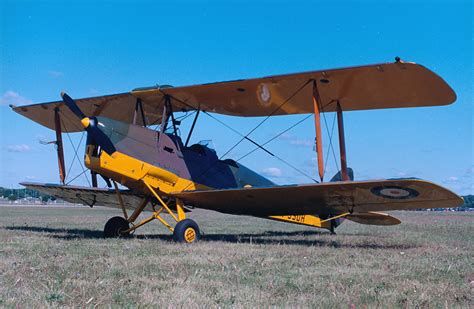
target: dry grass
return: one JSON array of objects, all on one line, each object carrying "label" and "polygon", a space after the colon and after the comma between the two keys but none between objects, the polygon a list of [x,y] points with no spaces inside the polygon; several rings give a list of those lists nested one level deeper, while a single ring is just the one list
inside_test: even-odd
[{"label": "dry grass", "polygon": [[160,306],[225,306],[266,307],[270,306],[345,307],[352,305],[418,307],[473,306],[474,273],[472,232],[474,225],[474,214],[452,213],[402,212],[394,214],[404,221],[400,226],[386,228],[365,226],[347,222],[340,227],[336,236],[314,229],[255,218],[228,216],[206,211],[197,211],[191,215],[200,225],[205,234],[204,241],[189,246],[172,243],[166,230],[155,222],[146,226],[132,239],[102,239],[101,232],[104,224],[109,217],[119,214],[119,210],[78,208],[14,207],[0,206],[0,306],[21,307],[118,305],[123,306],[149,305]]}]

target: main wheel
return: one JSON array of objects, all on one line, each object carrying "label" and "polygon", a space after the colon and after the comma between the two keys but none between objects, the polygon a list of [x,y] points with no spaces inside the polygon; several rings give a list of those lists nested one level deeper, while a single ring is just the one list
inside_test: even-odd
[{"label": "main wheel", "polygon": [[122,232],[128,229],[129,229],[129,223],[127,220],[122,217],[117,216],[112,218],[108,220],[104,228],[104,237],[109,238],[119,237],[124,236],[128,236],[129,232],[125,233]]},{"label": "main wheel", "polygon": [[191,243],[199,240],[201,237],[199,228],[196,222],[190,219],[185,219],[183,220],[178,222],[175,227],[174,230],[173,237],[174,241],[179,242]]}]

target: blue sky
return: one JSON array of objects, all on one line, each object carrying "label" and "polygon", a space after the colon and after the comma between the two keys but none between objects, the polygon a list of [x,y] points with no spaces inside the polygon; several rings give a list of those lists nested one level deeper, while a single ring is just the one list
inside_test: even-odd
[{"label": "blue sky", "polygon": [[[212,2],[106,1],[0,1],[0,186],[17,187],[20,181],[58,182],[56,157],[54,147],[39,144],[38,140],[54,140],[54,133],[12,112],[7,106],[57,100],[62,89],[77,98],[127,91],[137,87],[159,84],[183,85],[286,73],[393,61],[394,57],[423,64],[444,78],[456,91],[458,98],[453,105],[442,107],[351,112],[345,114],[348,161],[358,179],[401,177],[420,177],[443,185],[460,194],[473,194],[473,78],[472,74],[473,36],[473,1],[385,1],[310,2],[292,1],[218,1]],[[314,151],[310,143],[314,138],[314,126],[310,118],[284,136],[269,144],[268,148],[307,173],[317,175]],[[259,151],[241,161],[258,172],[264,173],[278,183],[302,183],[310,180],[273,158]],[[239,137],[205,115],[200,118],[194,140],[212,139],[219,154],[223,154]],[[262,143],[303,117],[299,116],[271,118],[251,137]],[[261,120],[225,117],[216,116],[244,134]],[[250,143],[242,143],[229,156],[236,158],[253,148]],[[67,167],[72,162],[74,153],[65,135]],[[337,169],[331,154],[328,164],[327,178],[331,178]],[[77,175],[82,169],[76,161],[71,170],[71,176]],[[80,176],[74,184],[86,184],[86,179]],[[70,136],[77,145],[81,133]],[[334,114],[326,114],[330,127]]]}]

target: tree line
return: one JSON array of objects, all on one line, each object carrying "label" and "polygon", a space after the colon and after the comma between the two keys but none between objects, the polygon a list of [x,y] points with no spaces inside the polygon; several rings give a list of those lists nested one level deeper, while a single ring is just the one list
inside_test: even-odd
[{"label": "tree line", "polygon": [[20,199],[23,199],[29,197],[33,198],[38,199],[45,203],[49,201],[53,201],[57,199],[53,196],[42,193],[36,190],[28,189],[25,188],[21,189],[12,189],[0,187],[0,197],[3,198],[13,201]]}]

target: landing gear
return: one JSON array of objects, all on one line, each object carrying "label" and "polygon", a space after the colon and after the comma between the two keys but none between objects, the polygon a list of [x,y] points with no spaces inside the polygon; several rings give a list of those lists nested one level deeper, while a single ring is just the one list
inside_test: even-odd
[{"label": "landing gear", "polygon": [[[137,223],[134,223],[150,201],[152,197],[145,197],[132,214],[128,216],[127,210],[116,183],[114,183],[118,200],[124,216],[122,217],[114,217],[109,220],[105,226],[104,231],[104,236],[108,238],[113,237],[120,237],[127,236],[138,228],[152,221],[156,220],[160,222],[173,233],[173,240],[177,242],[188,243],[192,243],[198,241],[201,237],[200,231],[196,222],[190,219],[186,219],[185,209],[182,201],[178,199],[172,199],[168,198],[166,203],[162,198],[148,182],[143,182],[156,199],[157,203],[151,203],[151,208],[154,210],[151,216]],[[176,223],[174,228],[160,215],[165,212],[169,214]],[[175,212],[170,209],[170,205],[175,206]],[[156,204],[162,206],[158,209],[155,208]]]},{"label": "landing gear", "polygon": [[196,222],[190,219],[185,219],[183,220],[178,222],[175,227],[173,233],[173,240],[177,242],[191,243],[199,240],[201,237],[199,228]]},{"label": "landing gear", "polygon": [[104,237],[108,238],[112,238],[128,236],[130,232],[128,231],[130,227],[129,223],[126,219],[117,216],[112,218],[108,220],[104,228]]}]

